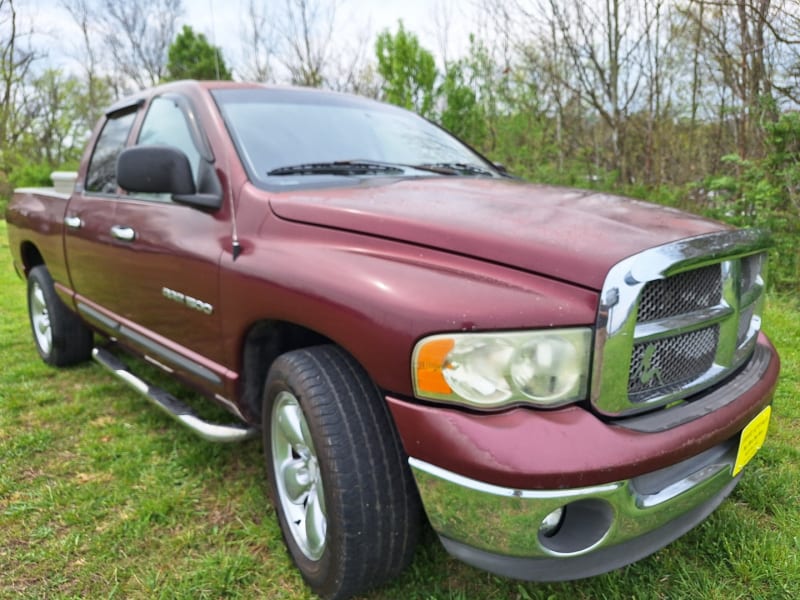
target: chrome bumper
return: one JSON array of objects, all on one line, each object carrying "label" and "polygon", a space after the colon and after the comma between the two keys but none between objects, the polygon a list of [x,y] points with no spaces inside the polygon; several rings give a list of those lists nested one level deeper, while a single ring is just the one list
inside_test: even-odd
[{"label": "chrome bumper", "polygon": [[[735,487],[739,477],[731,476],[739,441],[737,437],[675,465],[632,479],[588,487],[558,490],[520,490],[491,485],[462,476],[413,458],[409,459],[429,520],[449,552],[465,562],[498,574],[526,580],[555,581],[592,576],[629,564],[663,547],[705,519]],[[541,527],[547,516],[565,506],[559,527]]]}]

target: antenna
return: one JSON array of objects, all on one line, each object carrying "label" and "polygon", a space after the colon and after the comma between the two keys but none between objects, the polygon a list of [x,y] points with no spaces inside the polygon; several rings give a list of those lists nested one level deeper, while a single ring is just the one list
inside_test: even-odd
[{"label": "antenna", "polygon": [[220,79],[219,56],[219,50],[216,44],[215,27],[214,9],[213,4],[213,0],[209,0],[209,4],[211,20],[211,40],[212,46],[214,53],[215,77],[218,81]]},{"label": "antenna", "polygon": [[[236,209],[232,184],[228,176],[227,187],[227,194],[231,212],[232,238],[231,242],[232,248],[232,257],[234,262],[240,256],[242,249],[239,239],[238,232]],[[214,56],[216,79],[220,80],[219,61],[219,52],[216,44],[214,11],[213,0],[209,0],[209,5],[212,24],[211,31],[212,44],[214,51]],[[227,173],[230,174],[230,158],[226,156],[226,161]]]},{"label": "antenna", "polygon": [[[239,239],[238,232],[236,208],[234,197],[233,186],[229,176],[227,178],[227,194],[231,212],[232,238],[231,243],[232,257],[234,262],[240,256],[242,249]],[[230,174],[230,158],[226,156],[226,161],[227,173]]]}]

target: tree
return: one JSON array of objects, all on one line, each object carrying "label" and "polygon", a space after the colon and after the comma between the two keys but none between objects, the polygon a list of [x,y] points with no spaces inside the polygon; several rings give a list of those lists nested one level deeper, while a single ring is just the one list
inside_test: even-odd
[{"label": "tree", "polygon": [[61,0],[62,5],[69,13],[81,32],[81,47],[74,56],[84,72],[84,80],[86,84],[86,93],[81,104],[82,118],[86,128],[91,128],[111,101],[111,94],[112,82],[110,77],[102,71],[101,49],[97,34],[97,21],[93,17],[96,9],[89,0]]},{"label": "tree", "polygon": [[440,124],[457,136],[475,146],[481,146],[486,136],[486,115],[482,107],[478,102],[477,96],[472,86],[472,81],[468,81],[469,65],[464,61],[459,61],[449,65],[439,91],[444,101],[444,106],[439,118]]},{"label": "tree", "polygon": [[115,83],[119,93],[128,91],[132,84],[139,89],[158,84],[166,74],[167,50],[175,35],[176,21],[183,11],[182,0],[139,0],[135,1],[102,0],[101,15],[102,28],[104,32],[103,43],[111,58],[114,70],[119,76]]},{"label": "tree", "polygon": [[259,3],[255,0],[249,0],[246,14],[240,23],[243,62],[237,70],[245,79],[260,82],[267,82],[273,79],[274,71],[272,60],[276,53],[278,42],[274,19],[268,14],[265,6],[259,7]]},{"label": "tree", "polygon": [[337,4],[335,0],[322,3],[318,0],[286,0],[281,29],[284,35],[285,50],[281,55],[281,60],[289,71],[292,84],[311,87],[321,87],[325,80],[324,73],[330,59],[330,45],[333,35]]},{"label": "tree", "polygon": [[433,56],[429,51],[421,47],[416,35],[405,30],[402,21],[398,21],[398,31],[393,35],[387,30],[378,35],[376,42],[376,51],[379,75],[383,78],[382,90],[384,100],[415,111],[424,116],[430,115],[434,107],[435,94],[434,87],[437,76],[437,72]]},{"label": "tree", "polygon": [[0,58],[0,143],[6,143],[13,144],[18,133],[24,126],[18,127],[18,120],[19,96],[23,89],[23,84],[32,64],[36,57],[32,51],[21,47],[20,42],[24,34],[19,31],[16,9],[13,0],[0,0]]},{"label": "tree", "polygon": [[733,117],[736,148],[740,157],[744,159],[763,154],[765,141],[763,122],[777,120],[776,104],[774,94],[778,80],[777,65],[792,45],[799,44],[800,40],[789,41],[787,29],[797,18],[797,3],[782,0],[689,0],[681,9],[690,30],[695,32],[696,43],[708,64],[707,79],[715,83],[712,91],[726,100],[726,111],[719,111],[719,122],[728,121]]},{"label": "tree", "polygon": [[[32,65],[37,57],[33,51],[23,46],[23,39],[30,33],[20,31],[16,10],[13,0],[0,0],[0,187],[5,188],[9,171],[17,165],[20,153],[19,146],[21,139],[29,125],[29,113],[24,110],[27,104],[27,89],[25,85]],[[3,189],[0,192],[5,193],[9,190]]]},{"label": "tree", "polygon": [[[603,0],[599,9],[582,0],[574,0],[570,3],[549,0],[550,17],[554,30],[558,32],[558,43],[566,51],[568,71],[550,73],[575,94],[580,94],[610,129],[612,157],[608,167],[618,172],[624,182],[629,179],[626,149],[626,126],[630,108],[637,98],[643,75],[641,66],[647,61],[641,57],[653,22],[640,4],[629,0]],[[664,0],[656,0],[654,9],[656,13]]]},{"label": "tree", "polygon": [[66,166],[77,166],[85,143],[89,136],[92,124],[86,122],[85,109],[89,94],[86,84],[75,75],[68,75],[57,69],[47,69],[41,74],[33,78],[30,83],[30,94],[24,108],[29,115],[27,128],[20,144],[27,160],[47,165],[51,170]]},{"label": "tree", "polygon": [[195,33],[190,26],[184,25],[181,33],[178,34],[168,50],[168,60],[164,80],[195,79],[202,79],[231,80],[232,76],[225,63],[220,48],[210,44],[203,33]]}]

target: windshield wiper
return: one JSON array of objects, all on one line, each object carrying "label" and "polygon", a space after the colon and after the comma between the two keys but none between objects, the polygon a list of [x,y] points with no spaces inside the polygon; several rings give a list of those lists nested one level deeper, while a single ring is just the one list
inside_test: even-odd
[{"label": "windshield wiper", "polygon": [[412,165],[414,168],[427,170],[448,175],[487,175],[492,176],[496,174],[489,169],[478,165],[463,163],[451,163],[444,162],[440,163],[428,163],[416,165]]},{"label": "windshield wiper", "polygon": [[267,173],[268,176],[299,175],[355,175],[378,174],[406,174],[409,170],[426,171],[448,176],[467,175],[496,175],[492,170],[474,164],[441,162],[437,163],[405,164],[386,162],[368,159],[354,159],[337,161],[312,163],[306,163],[275,168]]},{"label": "windshield wiper", "polygon": [[405,173],[406,169],[400,166],[375,161],[357,160],[338,161],[300,164],[275,168],[267,173],[268,176],[297,175],[353,175],[376,174],[400,174]]}]

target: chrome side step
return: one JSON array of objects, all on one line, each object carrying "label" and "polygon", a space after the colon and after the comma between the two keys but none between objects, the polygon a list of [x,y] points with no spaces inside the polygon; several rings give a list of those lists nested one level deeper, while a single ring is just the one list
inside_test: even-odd
[{"label": "chrome side step", "polygon": [[94,348],[92,352],[93,359],[141,394],[163,411],[204,439],[214,442],[240,442],[254,437],[257,433],[257,429],[243,424],[220,425],[206,422],[196,416],[190,407],[164,390],[150,384],[133,374],[124,363],[117,358],[109,351],[102,348]]}]

